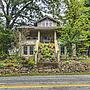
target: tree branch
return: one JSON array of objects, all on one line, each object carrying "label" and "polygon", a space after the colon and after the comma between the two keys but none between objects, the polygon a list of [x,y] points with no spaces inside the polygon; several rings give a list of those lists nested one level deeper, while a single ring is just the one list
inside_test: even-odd
[{"label": "tree branch", "polygon": [[8,0],[6,8],[7,15],[9,15],[9,11],[10,5],[10,0]]},{"label": "tree branch", "polygon": [[4,9],[5,8],[3,3],[2,0],[0,0],[1,5],[1,9],[2,9],[4,15],[6,15],[6,13]]},{"label": "tree branch", "polygon": [[15,14],[14,18],[11,24],[10,25],[11,28],[14,24],[17,18],[20,14],[29,4],[33,3],[33,0],[28,2],[16,13],[16,16]]}]

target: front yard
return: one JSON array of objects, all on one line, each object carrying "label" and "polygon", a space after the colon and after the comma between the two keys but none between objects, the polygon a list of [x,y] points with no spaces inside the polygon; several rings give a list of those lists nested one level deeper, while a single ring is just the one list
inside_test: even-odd
[{"label": "front yard", "polygon": [[16,57],[12,57],[5,60],[1,60],[0,63],[0,76],[15,76],[28,75],[32,76],[37,75],[72,75],[77,74],[75,75],[79,74],[77,75],[82,74],[90,74],[90,58],[87,60],[81,60],[77,61],[73,60],[70,60],[66,61],[68,60],[60,61],[60,63],[58,65],[54,64],[50,67],[48,64],[48,66],[46,65],[42,68],[43,67],[36,68],[38,67],[34,66],[34,58],[31,58],[27,60],[23,59],[25,58],[18,57],[14,56]]}]

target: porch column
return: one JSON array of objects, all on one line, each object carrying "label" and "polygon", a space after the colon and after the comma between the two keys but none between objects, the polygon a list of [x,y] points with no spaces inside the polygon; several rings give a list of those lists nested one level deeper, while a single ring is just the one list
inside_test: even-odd
[{"label": "porch column", "polygon": [[40,43],[40,31],[38,31],[38,40]]},{"label": "porch column", "polygon": [[65,45],[64,49],[65,59],[67,58],[67,47]]},{"label": "porch column", "polygon": [[55,42],[57,38],[56,34],[56,30],[54,33],[54,42]]},{"label": "porch column", "polygon": [[56,54],[57,52],[57,48],[58,48],[57,44],[56,35],[56,31],[54,31],[54,37],[55,49]]},{"label": "porch column", "polygon": [[38,39],[36,43],[36,48],[37,52],[35,54],[35,65],[37,65],[38,55],[38,45],[40,41],[40,31],[38,31]]},{"label": "porch column", "polygon": [[76,59],[76,44],[72,44],[72,55],[73,59]]},{"label": "porch column", "polygon": [[65,51],[64,49],[65,55],[66,57],[67,53],[67,49],[66,46],[64,47]]},{"label": "porch column", "polygon": [[30,53],[30,49],[28,45],[27,47],[27,54],[29,57]]},{"label": "porch column", "polygon": [[21,42],[21,32],[19,30],[19,56],[22,55],[22,51]]},{"label": "porch column", "polygon": [[37,52],[35,55],[35,65],[37,65]]}]

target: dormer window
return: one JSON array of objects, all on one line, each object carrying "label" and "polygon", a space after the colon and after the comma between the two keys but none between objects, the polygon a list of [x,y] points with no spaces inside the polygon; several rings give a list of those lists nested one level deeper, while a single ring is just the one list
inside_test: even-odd
[{"label": "dormer window", "polygon": [[46,27],[49,26],[49,22],[46,22]]},{"label": "dormer window", "polygon": [[36,22],[37,26],[44,27],[48,27],[57,26],[57,25],[59,22],[54,19],[47,16],[48,17],[45,17]]},{"label": "dormer window", "polygon": [[50,26],[53,26],[52,23],[53,22],[50,22]]}]

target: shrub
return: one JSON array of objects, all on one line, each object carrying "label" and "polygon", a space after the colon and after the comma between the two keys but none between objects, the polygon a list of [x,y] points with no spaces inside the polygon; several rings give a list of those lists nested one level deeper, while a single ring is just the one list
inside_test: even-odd
[{"label": "shrub", "polygon": [[4,63],[18,63],[18,61],[14,59],[15,60],[4,60]]},{"label": "shrub", "polygon": [[4,68],[5,66],[5,64],[4,63],[0,63],[0,68]]},{"label": "shrub", "polygon": [[28,65],[32,68],[34,67],[35,63],[35,62],[34,58],[30,58],[28,61]]}]

